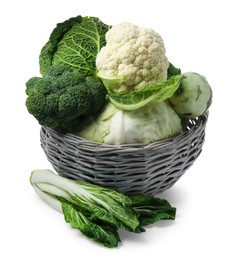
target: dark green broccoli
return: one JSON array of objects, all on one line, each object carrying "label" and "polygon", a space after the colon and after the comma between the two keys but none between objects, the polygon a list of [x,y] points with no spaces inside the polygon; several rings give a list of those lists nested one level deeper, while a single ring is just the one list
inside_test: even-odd
[{"label": "dark green broccoli", "polygon": [[106,89],[101,81],[97,78],[93,76],[82,76],[78,71],[66,69],[58,66],[49,68],[45,77],[34,77],[28,80],[26,84],[26,93],[28,96],[26,100],[26,105],[29,112],[38,120],[39,124],[53,128],[68,127],[81,116],[88,115],[96,112],[104,105],[106,98]]}]

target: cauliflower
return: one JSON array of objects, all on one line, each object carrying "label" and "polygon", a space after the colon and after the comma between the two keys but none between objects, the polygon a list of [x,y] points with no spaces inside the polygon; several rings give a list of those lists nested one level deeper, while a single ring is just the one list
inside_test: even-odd
[{"label": "cauliflower", "polygon": [[121,90],[131,91],[132,90],[136,90],[146,86],[152,85],[156,83],[167,79],[167,71],[169,64],[167,57],[165,55],[165,49],[163,41],[160,35],[151,29],[141,28],[131,23],[124,22],[114,26],[106,33],[106,46],[102,47],[96,58],[96,64],[98,71],[98,76],[104,79],[108,79],[113,80],[117,78],[121,79],[117,87]]}]

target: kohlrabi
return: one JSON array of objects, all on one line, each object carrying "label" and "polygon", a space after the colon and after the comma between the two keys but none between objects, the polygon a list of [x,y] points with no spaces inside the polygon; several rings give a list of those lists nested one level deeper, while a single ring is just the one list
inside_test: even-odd
[{"label": "kohlrabi", "polygon": [[197,73],[192,72],[188,72],[183,74],[184,77],[182,78],[179,89],[175,93],[170,99],[169,97],[169,103],[180,116],[192,118],[200,116],[208,109],[211,103],[212,97],[212,91],[210,86],[205,77]]}]

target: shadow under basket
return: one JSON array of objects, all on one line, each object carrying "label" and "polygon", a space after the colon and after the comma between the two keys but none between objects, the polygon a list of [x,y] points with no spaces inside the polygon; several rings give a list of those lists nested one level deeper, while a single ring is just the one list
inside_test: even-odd
[{"label": "shadow under basket", "polygon": [[111,145],[103,144],[89,141],[69,133],[64,134],[43,126],[40,133],[41,145],[46,155],[48,160],[59,175],[72,179],[78,179],[101,186],[114,189],[125,194],[143,194],[154,195],[162,192],[173,186],[185,172],[191,166],[201,153],[205,135],[205,129],[208,116],[208,112],[200,117],[188,120],[185,129],[183,133],[173,138],[155,142],[147,145],[141,144]]}]

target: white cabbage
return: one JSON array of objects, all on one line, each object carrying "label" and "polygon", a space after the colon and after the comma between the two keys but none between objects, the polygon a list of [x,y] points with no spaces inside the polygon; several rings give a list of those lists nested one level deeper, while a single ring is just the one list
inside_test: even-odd
[{"label": "white cabbage", "polygon": [[168,104],[163,101],[159,102],[152,102],[136,110],[126,111],[117,109],[112,103],[108,102],[98,114],[88,117],[82,124],[79,130],[75,134],[88,140],[108,144],[118,144],[143,143],[145,144],[168,138],[172,137],[181,133],[182,131],[181,121],[179,117],[173,109]]}]

